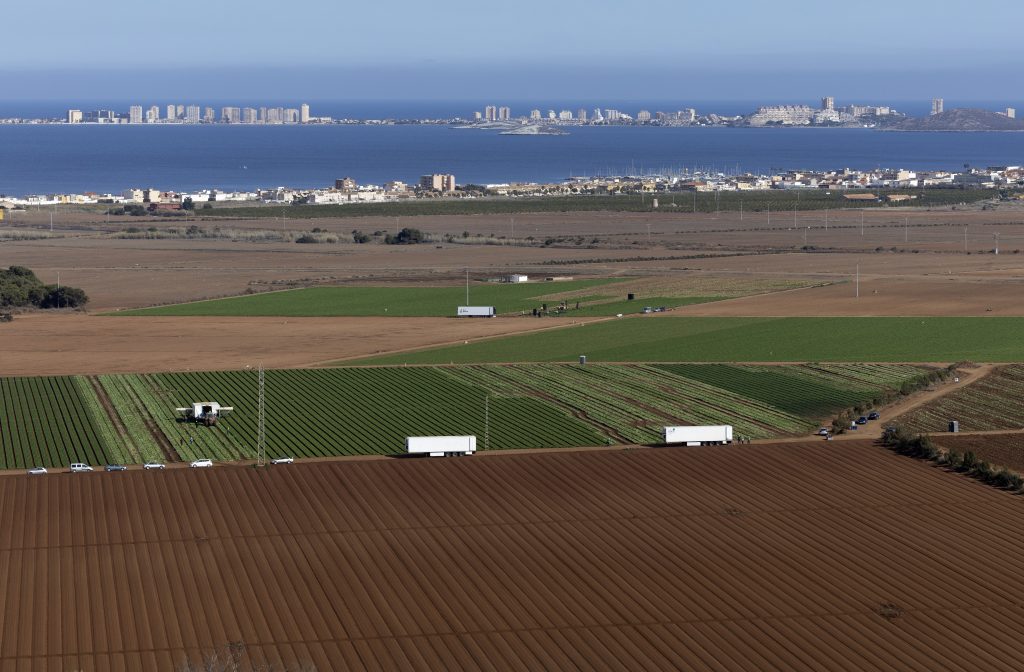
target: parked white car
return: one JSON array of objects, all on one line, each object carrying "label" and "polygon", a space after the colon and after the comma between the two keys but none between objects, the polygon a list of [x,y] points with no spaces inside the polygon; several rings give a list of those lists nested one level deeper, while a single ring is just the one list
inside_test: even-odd
[{"label": "parked white car", "polygon": [[70,470],[72,473],[91,472],[95,470],[92,467],[86,464],[82,463],[72,463],[70,466]]},{"label": "parked white car", "polygon": [[165,469],[165,465],[163,463],[155,462],[148,462],[143,465],[144,470],[161,470]]},{"label": "parked white car", "polygon": [[271,459],[270,462],[273,465],[280,465],[291,464],[294,462],[294,458],[285,456],[286,457],[279,457]]},{"label": "parked white car", "polygon": [[190,468],[206,468],[213,467],[213,461],[208,458],[204,458],[190,462]]},{"label": "parked white car", "polygon": [[27,470],[28,474],[36,475],[41,474],[46,474],[48,473],[46,468],[40,466],[36,466]]}]

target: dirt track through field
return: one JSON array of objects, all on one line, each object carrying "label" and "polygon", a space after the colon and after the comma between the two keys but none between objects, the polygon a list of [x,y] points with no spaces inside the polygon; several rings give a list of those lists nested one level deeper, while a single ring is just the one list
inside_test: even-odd
[{"label": "dirt track through field", "polygon": [[248,467],[0,478],[0,669],[172,670],[185,658],[232,643],[245,661],[308,664],[318,669],[442,669],[937,670],[1017,670],[1024,610],[1015,596],[1024,591],[1024,510],[1018,498],[863,442],[816,443],[703,448],[496,455],[482,459],[341,461],[257,470]]}]

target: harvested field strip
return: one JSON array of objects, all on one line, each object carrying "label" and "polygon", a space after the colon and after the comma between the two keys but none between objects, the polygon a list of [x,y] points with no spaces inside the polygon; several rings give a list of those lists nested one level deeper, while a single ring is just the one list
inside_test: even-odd
[{"label": "harvested field strip", "polygon": [[223,467],[200,473],[187,470],[0,479],[0,666],[178,670],[183,660],[238,641],[243,667],[266,662],[329,669],[562,669],[823,670],[1017,670],[1024,613],[1013,597],[1024,590],[1024,515],[1015,497],[855,440],[823,449],[820,443],[480,457],[466,460],[409,460],[312,464],[262,470]]},{"label": "harvested field strip", "polygon": [[950,420],[959,420],[961,431],[981,431],[1024,428],[1024,366],[1012,365],[998,368],[990,374],[959,389],[912,410],[893,421],[915,432],[937,432],[946,430]]},{"label": "harvested field strip", "polygon": [[86,381],[77,382],[73,377],[41,377],[37,378],[0,378],[0,468],[24,468],[36,465],[54,467],[80,461],[95,464],[103,464],[109,460],[108,447],[104,438],[112,435],[114,430],[101,411],[97,411],[100,403]]},{"label": "harvested field strip", "polygon": [[[481,365],[443,368],[448,375],[506,394],[529,394],[552,400],[636,443],[656,443],[662,439],[662,427],[671,424],[733,424],[738,437],[763,438],[807,432],[824,418],[850,406],[869,403],[890,384],[896,387],[927,370],[920,367],[897,365],[868,366],[852,364],[837,368],[835,374],[800,366],[682,365],[570,365],[528,364],[520,365]],[[846,369],[867,381],[875,371],[885,383],[862,383],[850,389]]]},{"label": "harvested field strip", "polygon": [[588,324],[419,351],[394,354],[347,363],[404,364],[571,362],[584,353],[591,362],[944,362],[971,361],[1024,362],[1024,317],[788,317],[780,318],[645,316]]},{"label": "harvested field strip", "polygon": [[115,411],[119,416],[127,435],[121,442],[124,447],[122,461],[134,463],[159,460],[161,456],[156,440],[147,428],[146,422],[150,412],[131,388],[130,378],[114,376],[98,376],[99,381],[111,402]]}]

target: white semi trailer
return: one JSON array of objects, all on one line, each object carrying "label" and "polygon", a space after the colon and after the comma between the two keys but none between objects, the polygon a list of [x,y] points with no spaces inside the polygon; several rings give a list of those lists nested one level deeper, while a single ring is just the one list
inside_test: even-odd
[{"label": "white semi trailer", "polygon": [[713,445],[722,445],[732,443],[733,439],[733,427],[728,425],[720,426],[664,426],[664,444],[684,444],[688,446]]},{"label": "white semi trailer", "polygon": [[472,455],[476,450],[476,436],[426,436],[422,437],[407,437],[406,442],[407,455],[427,455],[431,457],[442,457],[454,455]]},{"label": "white semi trailer", "polygon": [[457,306],[457,317],[493,317],[496,315],[494,307],[490,306]]}]

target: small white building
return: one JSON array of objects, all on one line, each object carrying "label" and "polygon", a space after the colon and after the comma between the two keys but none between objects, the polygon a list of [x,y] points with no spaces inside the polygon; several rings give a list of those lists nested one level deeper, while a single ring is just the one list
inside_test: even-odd
[{"label": "small white building", "polygon": [[529,276],[521,274],[512,274],[505,277],[505,282],[510,283],[525,283],[529,281]]}]

